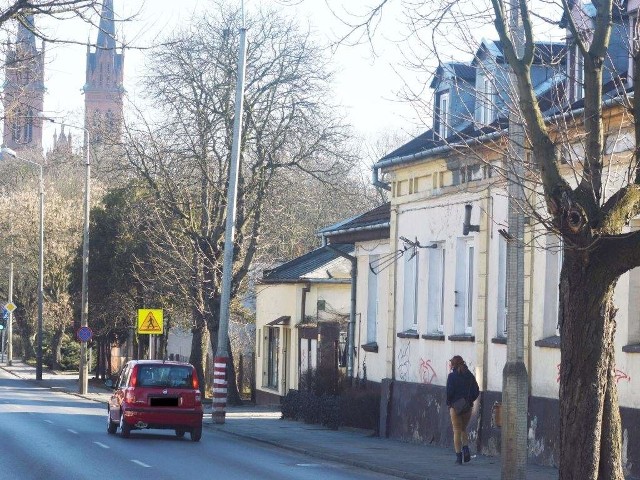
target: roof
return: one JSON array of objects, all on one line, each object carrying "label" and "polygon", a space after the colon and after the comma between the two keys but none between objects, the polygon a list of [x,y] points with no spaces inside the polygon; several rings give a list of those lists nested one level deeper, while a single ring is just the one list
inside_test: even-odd
[{"label": "roof", "polygon": [[[306,275],[330,263],[340,257],[337,253],[328,248],[321,247],[298,257],[293,259],[275,268],[264,271],[262,281],[272,283],[298,281],[303,280]],[[354,245],[350,244],[334,244],[333,247],[346,254],[349,254],[354,251]]]},{"label": "roof", "polygon": [[476,72],[476,68],[470,64],[459,62],[452,62],[441,64],[437,68],[429,88],[435,88],[438,82],[444,78],[445,71],[449,72],[452,77],[463,79],[471,83],[475,83]]},{"label": "roof", "polygon": [[[540,65],[554,65],[560,63],[564,58],[566,54],[566,43],[546,42],[538,42],[540,41],[534,43],[534,56],[533,63]],[[498,61],[504,61],[504,50],[502,42],[497,40],[491,40],[483,39],[480,47],[478,51],[484,49],[490,52]]]},{"label": "roof", "polygon": [[378,226],[382,228],[387,226],[390,221],[390,202],[386,203],[366,212],[362,214],[321,229],[319,233],[326,236],[346,230],[358,230],[366,228],[370,228]]}]

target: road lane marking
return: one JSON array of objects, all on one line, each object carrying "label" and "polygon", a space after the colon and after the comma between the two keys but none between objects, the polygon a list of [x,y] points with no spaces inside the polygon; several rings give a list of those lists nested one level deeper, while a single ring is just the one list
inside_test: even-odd
[{"label": "road lane marking", "polygon": [[147,468],[151,468],[151,466],[144,463],[140,461],[134,459],[130,460],[134,463],[138,464],[140,466]]},{"label": "road lane marking", "polygon": [[49,420],[44,420],[44,422],[51,424],[53,424],[53,421]]},{"label": "road lane marking", "polygon": [[110,447],[102,443],[98,442],[96,442],[94,441],[93,443],[101,447],[102,448],[107,449],[111,448]]},{"label": "road lane marking", "polygon": [[73,434],[78,434],[78,432],[74,430],[70,429],[68,429],[66,430]]}]

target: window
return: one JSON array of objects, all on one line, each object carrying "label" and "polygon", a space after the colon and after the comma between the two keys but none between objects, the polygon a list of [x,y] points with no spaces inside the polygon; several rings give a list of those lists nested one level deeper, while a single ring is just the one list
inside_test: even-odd
[{"label": "window", "polygon": [[33,138],[33,110],[29,109],[25,120],[24,127],[24,131],[23,140],[25,144],[31,143]]},{"label": "window", "polygon": [[507,284],[506,280],[507,272],[507,242],[505,238],[499,235],[498,252],[498,275],[497,308],[497,337],[507,337],[507,307],[506,296]]},{"label": "window", "polygon": [[568,70],[570,78],[569,93],[570,101],[573,102],[583,98],[584,74],[584,59],[579,50],[577,45],[572,45],[569,51],[569,55],[567,56],[568,66]]},{"label": "window", "polygon": [[640,267],[632,269],[629,273],[629,288],[628,311],[628,344],[640,344]]},{"label": "window", "polygon": [[546,264],[544,298],[543,336],[547,337],[559,335],[559,284],[563,258],[563,244],[560,238],[554,234],[547,234],[546,239]]},{"label": "window", "polygon": [[[378,314],[378,277],[369,267],[368,272],[367,297],[367,343],[376,342]],[[369,255],[369,265],[373,264],[376,265],[379,260],[380,255]]]},{"label": "window", "polygon": [[279,352],[279,337],[280,329],[277,327],[268,327],[267,355],[266,361],[267,363],[267,379],[266,386],[272,388],[278,388],[278,374]]},{"label": "window", "polygon": [[442,139],[446,138],[448,134],[449,121],[449,96],[448,92],[440,93],[439,106],[439,134]]},{"label": "window", "polygon": [[640,49],[640,37],[637,31],[638,23],[638,19],[637,14],[629,15],[629,36],[630,42],[629,49],[630,53],[629,57],[628,76],[628,83],[631,87],[633,84],[633,76],[634,60],[634,56]]},{"label": "window", "polygon": [[417,315],[416,300],[418,264],[418,255],[416,249],[411,249],[406,251],[403,257],[404,258],[403,311],[403,325],[405,330],[417,330]]},{"label": "window", "polygon": [[480,123],[484,125],[489,125],[493,121],[494,103],[493,87],[491,82],[489,78],[483,77],[481,86],[482,90],[481,92],[482,98],[481,97],[480,116]]},{"label": "window", "polygon": [[437,248],[429,250],[428,269],[427,316],[427,333],[442,333],[444,330],[444,291],[445,269],[445,249],[441,243]]},{"label": "window", "polygon": [[475,251],[473,242],[466,239],[459,239],[457,247],[456,272],[455,307],[455,334],[471,334],[473,330],[474,286],[474,271]]}]

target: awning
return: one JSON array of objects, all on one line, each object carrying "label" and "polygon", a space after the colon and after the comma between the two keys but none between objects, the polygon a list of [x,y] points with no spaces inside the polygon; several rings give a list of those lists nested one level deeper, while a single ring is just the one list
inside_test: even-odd
[{"label": "awning", "polygon": [[285,325],[289,325],[291,317],[289,316],[282,316],[266,324],[268,326]]}]

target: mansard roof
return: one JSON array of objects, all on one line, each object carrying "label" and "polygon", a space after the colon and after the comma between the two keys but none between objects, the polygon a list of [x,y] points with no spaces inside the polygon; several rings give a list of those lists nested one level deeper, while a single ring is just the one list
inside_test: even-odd
[{"label": "mansard roof", "polygon": [[[564,59],[566,54],[566,44],[563,42],[541,42],[539,41],[534,43],[534,58],[533,63],[536,65],[546,65],[548,66],[560,64]],[[479,61],[478,59],[481,52],[485,51],[494,57],[498,63],[504,63],[504,47],[502,42],[498,40],[493,40],[483,39],[473,62],[474,65]]]},{"label": "mansard roof", "polygon": [[457,62],[452,62],[448,63],[441,63],[438,67],[431,82],[430,87],[435,88],[440,81],[448,74],[452,77],[462,79],[471,83],[475,83],[476,70],[473,66],[467,63]]}]

